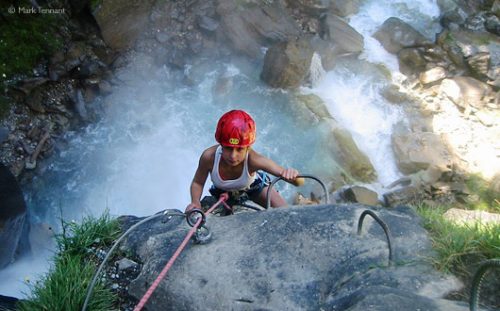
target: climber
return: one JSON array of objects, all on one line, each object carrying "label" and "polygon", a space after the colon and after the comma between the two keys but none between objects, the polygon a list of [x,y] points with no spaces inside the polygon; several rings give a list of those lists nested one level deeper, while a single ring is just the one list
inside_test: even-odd
[{"label": "climber", "polygon": [[[266,197],[270,179],[267,174],[281,177],[289,183],[299,186],[304,182],[302,178],[297,178],[299,172],[293,168],[283,168],[270,159],[263,156],[251,148],[256,138],[256,125],[251,116],[243,110],[231,110],[223,115],[218,122],[215,134],[215,139],[219,144],[210,147],[202,153],[190,188],[191,198],[191,203],[186,207],[186,211],[196,208],[201,208],[200,200],[208,174],[210,174],[213,185],[210,190],[211,194],[216,197],[225,192],[234,193],[246,193],[249,199],[262,206],[266,205]],[[272,207],[287,206],[286,202],[276,190],[272,189],[270,194]]]}]

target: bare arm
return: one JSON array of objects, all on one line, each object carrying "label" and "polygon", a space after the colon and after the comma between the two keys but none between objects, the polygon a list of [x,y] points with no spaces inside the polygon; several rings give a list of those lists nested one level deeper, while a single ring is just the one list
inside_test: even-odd
[{"label": "bare arm", "polygon": [[275,176],[282,177],[284,178],[284,180],[296,186],[301,186],[304,182],[303,178],[296,178],[300,174],[296,169],[292,168],[285,168],[279,165],[270,159],[261,155],[254,150],[250,150],[249,161],[251,171],[263,170]]},{"label": "bare arm", "polygon": [[213,157],[214,151],[212,146],[203,152],[200,158],[199,163],[190,187],[191,203],[186,207],[186,211],[195,208],[201,208],[201,204],[200,201],[204,186],[213,162]]}]

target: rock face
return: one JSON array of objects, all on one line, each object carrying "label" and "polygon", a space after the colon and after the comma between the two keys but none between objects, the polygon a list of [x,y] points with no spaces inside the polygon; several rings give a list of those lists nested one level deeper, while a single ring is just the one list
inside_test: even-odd
[{"label": "rock face", "polygon": [[445,79],[440,86],[440,91],[452,101],[456,105],[461,109],[465,110],[478,109],[482,108],[486,103],[483,99],[492,93],[491,88],[485,83],[470,77],[453,77],[455,78]]},{"label": "rock face", "polygon": [[376,172],[369,158],[359,149],[351,135],[347,130],[333,126],[331,132],[329,141],[329,145],[335,151],[334,156],[337,162],[351,174],[354,179],[364,182],[371,182],[375,180],[377,176]]},{"label": "rock face", "polygon": [[403,134],[401,133],[393,133],[392,140],[393,148],[396,158],[397,164],[402,173],[409,174],[414,173],[420,170],[424,170],[431,166],[439,167],[444,169],[453,163],[453,158],[449,150],[444,144],[442,139],[436,134],[429,132],[422,132],[420,133]]},{"label": "rock face", "polygon": [[136,40],[146,29],[148,21],[148,16],[151,10],[152,5],[152,1],[132,1],[112,0],[110,1],[103,1],[99,8],[94,12],[94,16],[101,30],[101,33],[107,45],[116,50],[123,50],[133,46]]},{"label": "rock face", "polygon": [[313,51],[309,45],[308,39],[299,39],[293,41],[278,43],[271,47],[267,52],[264,61],[264,66],[261,75],[261,79],[271,86],[277,88],[291,88],[298,87],[305,78],[309,72]]},{"label": "rock face", "polygon": [[1,204],[0,209],[0,269],[8,265],[13,260],[19,241],[22,232],[23,226],[26,216],[26,208],[22,192],[15,178],[8,169],[0,162],[0,200]]},{"label": "rock face", "polygon": [[327,14],[324,20],[324,25],[325,33],[323,37],[333,42],[337,47],[340,53],[361,53],[364,47],[364,43],[363,36],[360,34],[346,22],[341,18],[335,15],[331,14]]},{"label": "rock face", "polygon": [[265,43],[270,44],[285,41],[300,34],[299,28],[290,16],[283,13],[284,9],[278,1],[270,1],[269,4],[257,5],[251,1],[218,0],[217,12],[221,17],[221,33],[228,38],[232,46],[235,50],[243,53],[253,58],[260,58],[262,53],[261,48]]},{"label": "rock face", "polygon": [[433,44],[412,27],[396,17],[391,17],[385,21],[379,30],[373,35],[384,47],[389,52],[394,53],[398,53],[401,49],[405,48],[429,45]]},{"label": "rock face", "polygon": [[[430,254],[430,243],[415,214],[408,208],[374,210],[388,225],[392,233],[396,266],[388,266],[388,251],[387,242],[381,228],[368,217],[364,221],[363,235],[357,236],[356,231],[358,217],[367,206],[358,204],[339,206],[325,205],[276,209],[259,212],[249,212],[226,217],[208,216],[207,223],[212,233],[211,242],[201,245],[189,244],[151,297],[146,306],[149,310],[379,310],[467,310],[467,308],[441,298],[451,290],[455,290],[460,286],[456,279],[443,276],[424,263],[423,258]],[[129,286],[129,294],[140,299],[183,239],[189,228],[183,218],[175,217],[166,223],[153,220],[128,237],[121,249],[133,251],[143,263],[141,274]],[[134,223],[137,219],[128,222]]]}]

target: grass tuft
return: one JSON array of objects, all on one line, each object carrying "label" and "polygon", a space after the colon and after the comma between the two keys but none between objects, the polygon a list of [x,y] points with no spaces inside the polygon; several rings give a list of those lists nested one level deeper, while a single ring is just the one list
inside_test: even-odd
[{"label": "grass tuft", "polygon": [[[61,310],[81,310],[85,299],[88,287],[95,273],[98,259],[88,250],[92,247],[100,248],[110,246],[120,233],[118,221],[110,217],[107,212],[99,218],[87,217],[79,224],[72,222],[63,222],[63,233],[57,237],[59,251],[54,260],[54,266],[44,278],[33,285],[30,297],[26,300],[21,301],[18,305],[18,309],[23,311],[46,310],[56,311]],[[102,282],[97,282],[87,310],[112,310],[116,297]]]},{"label": "grass tuft", "polygon": [[99,218],[89,217],[84,218],[81,224],[74,222],[67,222],[63,221],[63,231],[61,235],[56,236],[57,243],[59,247],[59,253],[66,253],[72,255],[85,255],[90,247],[104,247],[111,244],[119,235],[120,229],[117,220],[112,220],[108,213],[106,213]]},{"label": "grass tuft", "polygon": [[444,212],[448,209],[444,206],[430,207],[424,204],[416,206],[417,211],[423,219],[423,225],[430,233],[434,249],[438,255],[433,264],[440,270],[454,273],[461,277],[470,278],[470,266],[486,259],[500,258],[500,224],[484,224],[479,222],[464,224],[457,224],[448,220],[443,217]]}]

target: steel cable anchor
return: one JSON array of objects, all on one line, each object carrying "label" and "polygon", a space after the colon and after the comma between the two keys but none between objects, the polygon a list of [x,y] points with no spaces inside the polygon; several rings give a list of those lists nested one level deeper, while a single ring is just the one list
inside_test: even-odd
[{"label": "steel cable anchor", "polygon": [[196,225],[201,217],[201,221],[197,228],[196,232],[192,238],[196,244],[205,244],[209,242],[211,238],[211,232],[206,225],[206,216],[204,212],[200,209],[195,208],[189,211],[186,216],[186,220],[188,224],[192,227]]}]

